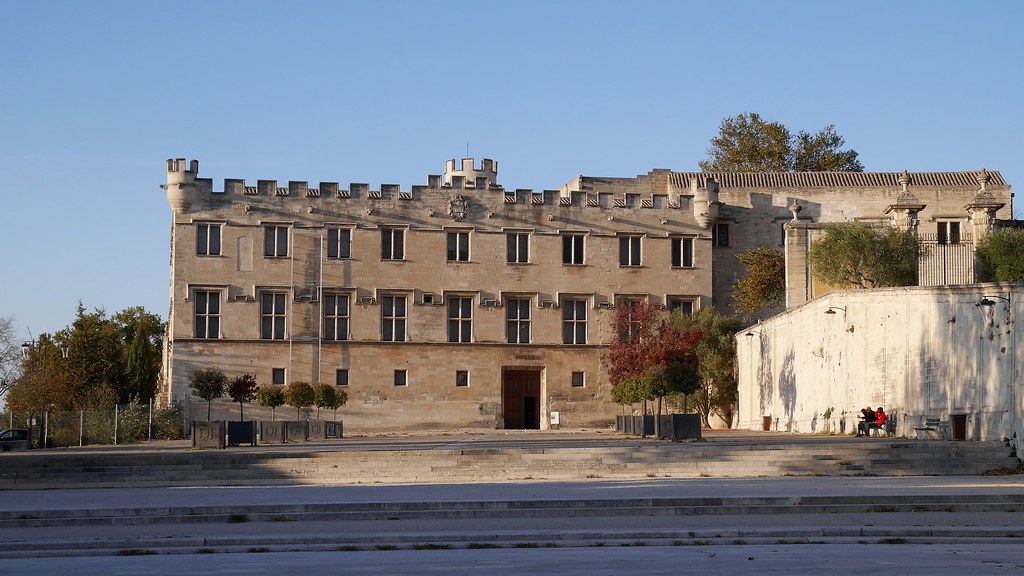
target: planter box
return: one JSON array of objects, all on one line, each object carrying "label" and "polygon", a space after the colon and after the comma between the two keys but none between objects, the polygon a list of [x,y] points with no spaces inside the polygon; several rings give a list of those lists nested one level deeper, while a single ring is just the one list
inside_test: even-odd
[{"label": "planter box", "polygon": [[644,416],[626,416],[626,433],[638,436],[645,434],[652,437],[655,433],[655,415],[648,415]]},{"label": "planter box", "polygon": [[193,448],[216,448],[221,449],[225,448],[225,423],[222,421],[192,421],[192,444]]},{"label": "planter box", "polygon": [[326,421],[325,424],[326,438],[343,438],[343,421]]},{"label": "planter box", "polygon": [[227,423],[227,445],[234,446],[245,444],[252,446],[256,445],[256,421],[247,421],[239,422],[231,421]]},{"label": "planter box", "polygon": [[307,440],[307,421],[284,421],[285,436],[284,440],[287,442],[301,442]]},{"label": "planter box", "polygon": [[673,441],[701,439],[701,422],[699,414],[672,414],[661,416],[661,428],[662,438],[667,438]]},{"label": "planter box", "polygon": [[285,440],[285,423],[281,421],[260,421],[260,442],[265,444],[278,443],[283,443]]},{"label": "planter box", "polygon": [[318,420],[311,420],[307,422],[307,440],[322,440],[326,438],[326,422]]}]

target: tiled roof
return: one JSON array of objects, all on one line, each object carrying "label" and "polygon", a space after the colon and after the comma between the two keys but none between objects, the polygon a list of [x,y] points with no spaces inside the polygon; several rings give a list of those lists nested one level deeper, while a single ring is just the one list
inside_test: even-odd
[{"label": "tiled roof", "polygon": [[[739,173],[727,172],[673,172],[669,174],[671,185],[679,187],[688,187],[691,179],[697,178],[699,187],[705,188],[707,178],[712,178],[723,188],[796,188],[829,187],[899,187],[902,173],[856,172],[746,172]],[[924,173],[910,173],[910,187],[919,186],[980,187],[978,180],[978,172],[926,172]],[[989,171],[989,186],[1005,186],[1006,183],[998,171]]]}]

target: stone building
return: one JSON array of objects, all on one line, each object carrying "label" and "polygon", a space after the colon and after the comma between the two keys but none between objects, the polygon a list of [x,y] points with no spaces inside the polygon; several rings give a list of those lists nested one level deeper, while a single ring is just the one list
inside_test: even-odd
[{"label": "stone building", "polygon": [[[907,174],[877,173],[707,174],[658,170],[633,178],[577,177],[555,191],[507,190],[497,183],[496,161],[448,160],[443,175],[428,176],[426,185],[403,191],[396,185],[382,185],[291,182],[225,180],[222,191],[214,191],[212,180],[198,177],[198,161],[167,160],[167,196],[172,209],[170,300],[164,380],[164,401],[186,400],[188,378],[197,368],[217,366],[230,375],[253,372],[260,383],[320,382],[345,387],[350,399],[343,411],[347,429],[371,432],[423,428],[527,428],[607,426],[621,409],[610,402],[606,355],[611,317],[620,303],[637,299],[686,313],[711,305],[729,311],[731,287],[743,271],[734,255],[756,245],[784,246],[786,223],[893,219],[886,210],[909,192],[922,204],[912,217],[922,226],[958,228],[961,240],[971,221],[962,209],[979,195],[978,173]],[[986,174],[987,193],[1006,205],[991,214],[1009,216],[1010,189],[996,172]]]}]

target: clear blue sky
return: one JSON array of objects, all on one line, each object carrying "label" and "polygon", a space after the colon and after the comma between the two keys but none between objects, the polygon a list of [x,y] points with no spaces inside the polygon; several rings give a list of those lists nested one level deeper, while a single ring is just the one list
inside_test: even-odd
[{"label": "clear blue sky", "polygon": [[556,188],[578,174],[629,177],[656,168],[695,170],[722,118],[750,110],[797,130],[815,131],[833,122],[869,171],[926,171],[999,170],[1011,184],[1024,191],[1022,156],[1024,73],[1024,1],[1001,1],[559,2],[555,1],[459,2],[233,2],[72,2],[0,0],[0,245],[0,316],[15,316],[19,334],[53,332],[71,323],[78,302],[112,313],[136,304],[167,317],[170,210],[162,190],[165,158],[199,158],[202,172],[220,189],[224,178],[393,183],[406,190],[442,170],[445,159],[470,154],[499,160],[499,181],[508,188]]}]

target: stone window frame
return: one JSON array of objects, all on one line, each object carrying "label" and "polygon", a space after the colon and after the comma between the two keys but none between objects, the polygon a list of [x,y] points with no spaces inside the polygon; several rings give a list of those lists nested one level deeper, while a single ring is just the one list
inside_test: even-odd
[{"label": "stone window frame", "polygon": [[562,266],[582,266],[586,265],[586,238],[589,233],[582,231],[564,231],[560,233],[562,245]]},{"label": "stone window frame", "polygon": [[572,371],[571,373],[570,388],[585,388],[586,380],[585,375],[585,371]]},{"label": "stone window frame", "polygon": [[350,383],[349,380],[350,373],[348,368],[340,368],[336,370],[335,386],[340,387],[348,387]]},{"label": "stone window frame", "polygon": [[[381,309],[381,326],[380,341],[385,342],[408,342],[409,295],[404,293],[387,293],[380,295]],[[401,314],[396,309],[400,298],[403,309]],[[390,324],[390,338],[387,330]]]},{"label": "stone window frame", "polygon": [[262,227],[264,234],[264,258],[287,258],[289,255],[290,233],[292,226],[287,223],[264,223]]},{"label": "stone window frame", "polygon": [[[451,344],[473,343],[474,316],[473,312],[475,296],[470,294],[460,293],[451,293],[444,296],[447,326],[447,342]],[[453,309],[453,305],[458,307]]]},{"label": "stone window frame", "polygon": [[[700,308],[699,302],[700,302],[699,296],[689,295],[676,295],[667,295],[665,300],[667,309],[671,312],[679,309],[682,315],[691,315],[697,312]],[[690,312],[684,310],[686,304],[689,304]]]},{"label": "stone window frame", "polygon": [[[528,344],[532,342],[532,338],[533,298],[525,295],[511,295],[505,297],[504,306],[506,310],[506,343],[513,344]],[[526,305],[526,318],[521,317],[522,305],[524,301]],[[524,326],[526,331],[526,337],[525,342],[521,337]],[[515,318],[510,316],[514,313],[518,314]]]},{"label": "stone window frame", "polygon": [[[221,339],[221,334],[222,307],[221,296],[224,291],[221,287],[196,287],[190,288],[193,305],[193,338],[202,339]],[[216,312],[210,312],[210,302],[216,302]],[[215,323],[215,330],[211,330],[210,324],[211,320]],[[201,302],[205,305],[203,311],[199,309]],[[204,329],[201,336],[199,329],[201,325]],[[200,299],[199,294],[205,294],[204,298]],[[209,335],[214,331],[215,335]]]},{"label": "stone window frame", "polygon": [[[270,288],[259,290],[260,340],[288,340],[287,324],[288,312],[288,291]],[[267,309],[268,297],[272,298],[270,309]]]},{"label": "stone window frame", "polygon": [[[322,296],[323,302],[322,306],[323,312],[323,339],[327,341],[346,341],[350,340],[351,321],[351,312],[354,295],[348,291],[325,291]],[[346,302],[344,311],[339,311],[337,303],[339,298],[345,298]],[[339,321],[344,323],[344,334],[339,335],[338,330]],[[333,298],[334,304],[333,309],[329,309],[328,304]],[[333,330],[329,332],[327,328],[333,324]]]},{"label": "stone window frame", "polygon": [[470,374],[469,370],[456,370],[455,381],[455,387],[470,387]]},{"label": "stone window frame", "polygon": [[[587,310],[589,306],[589,298],[577,296],[563,296],[559,304],[562,309],[562,345],[586,345],[589,339],[589,316]],[[582,338],[580,338],[580,329],[582,329]]]},{"label": "stone window frame", "polygon": [[409,387],[408,369],[394,369],[393,376],[393,383],[395,387]]},{"label": "stone window frame", "polygon": [[530,263],[530,238],[531,234],[529,231],[511,230],[505,231],[506,247],[506,264],[526,264]]},{"label": "stone window frame", "polygon": [[386,226],[380,228],[381,242],[381,248],[380,257],[381,261],[406,261],[406,240],[408,228],[403,226]]},{"label": "stone window frame", "polygon": [[203,221],[199,222],[195,222],[196,232],[196,256],[217,257],[222,256],[222,230],[225,222],[211,221]]},{"label": "stone window frame", "polygon": [[642,267],[643,259],[643,242],[644,234],[632,233],[621,233],[617,235],[618,240],[619,266],[630,268]]},{"label": "stone window frame", "polygon": [[465,263],[471,261],[471,231],[467,229],[446,229],[446,262],[453,263]]},{"label": "stone window frame", "polygon": [[696,238],[692,236],[686,236],[674,235],[669,237],[671,248],[671,256],[671,267],[675,269],[686,269],[695,267],[695,244]]},{"label": "stone window frame", "polygon": [[326,258],[334,260],[346,260],[352,258],[353,227],[348,225],[327,225],[327,241]]}]

